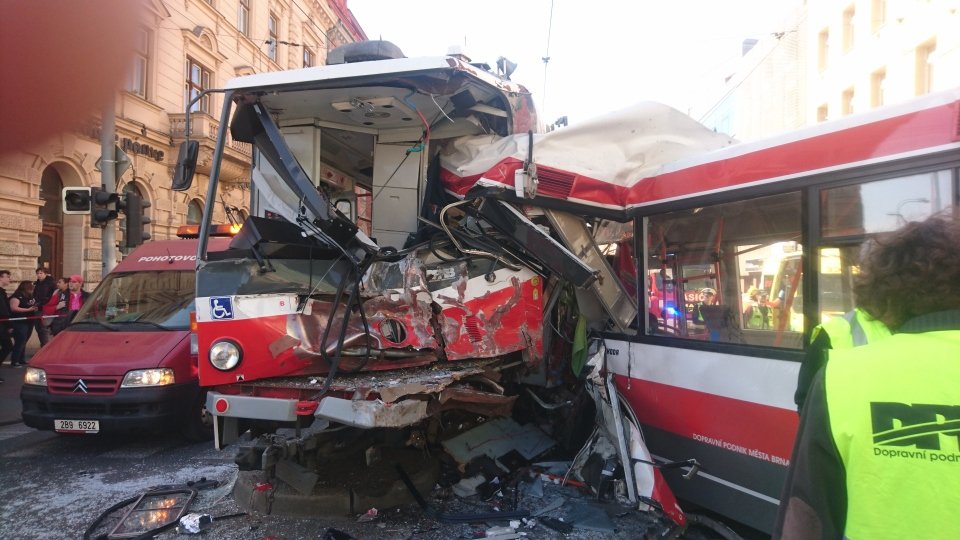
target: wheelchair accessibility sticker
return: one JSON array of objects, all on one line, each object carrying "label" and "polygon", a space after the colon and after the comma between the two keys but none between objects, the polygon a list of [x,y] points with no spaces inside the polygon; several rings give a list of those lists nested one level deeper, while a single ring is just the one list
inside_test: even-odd
[{"label": "wheelchair accessibility sticker", "polygon": [[210,305],[210,315],[213,320],[226,320],[233,319],[234,316],[231,297],[209,297]]}]

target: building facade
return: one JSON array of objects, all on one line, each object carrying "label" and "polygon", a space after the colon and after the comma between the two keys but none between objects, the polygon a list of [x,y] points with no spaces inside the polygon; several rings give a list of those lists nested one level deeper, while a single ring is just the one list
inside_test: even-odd
[{"label": "building facade", "polygon": [[[191,139],[200,140],[201,152],[193,187],[183,193],[170,190],[178,149],[185,136],[185,112],[189,101],[203,91],[222,87],[230,78],[248,74],[323,65],[328,51],[342,44],[367,39],[363,31],[347,7],[347,0],[144,0],[139,24],[136,48],[128,78],[114,100],[116,146],[129,157],[129,165],[117,179],[116,192],[136,191],[151,205],[145,212],[152,222],[145,227],[154,239],[174,238],[178,226],[199,222],[204,207],[212,154],[222,102],[222,94],[208,94],[192,105],[190,121]],[[74,130],[53,137],[45,144],[0,155],[0,268],[11,270],[14,280],[35,279],[34,270],[41,265],[56,277],[80,273],[88,283],[100,281],[103,272],[100,228],[91,227],[89,215],[63,215],[61,208],[61,192],[64,187],[101,187],[100,158],[101,116],[93,115]],[[248,144],[231,141],[221,172],[221,188],[212,222],[225,223],[247,216],[249,204],[249,166],[252,154]],[[109,227],[119,227],[123,220],[110,222]],[[124,255],[118,247],[118,259]]]},{"label": "building facade", "polygon": [[777,30],[761,39],[741,60],[738,65],[705,106],[695,109],[693,114],[708,126],[747,141],[895,103],[926,94],[960,86],[960,35],[956,30],[960,25],[960,0],[806,0],[801,3],[786,3],[783,21]]}]

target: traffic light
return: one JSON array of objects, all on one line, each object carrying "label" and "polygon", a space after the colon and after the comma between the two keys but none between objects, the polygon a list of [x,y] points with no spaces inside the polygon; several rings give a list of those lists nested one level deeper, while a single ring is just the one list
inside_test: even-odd
[{"label": "traffic light", "polygon": [[66,187],[62,189],[62,210],[64,214],[89,214],[92,208],[91,197],[91,187]]},{"label": "traffic light", "polygon": [[119,198],[118,194],[98,189],[93,189],[91,195],[93,206],[91,213],[91,227],[97,227],[104,228],[109,221],[117,219]]},{"label": "traffic light", "polygon": [[126,217],[125,229],[124,233],[125,247],[130,248],[137,247],[145,241],[150,239],[150,234],[144,231],[144,226],[152,222],[149,217],[144,216],[144,209],[151,206],[150,202],[145,200],[138,194],[134,192],[125,192],[121,208]]}]

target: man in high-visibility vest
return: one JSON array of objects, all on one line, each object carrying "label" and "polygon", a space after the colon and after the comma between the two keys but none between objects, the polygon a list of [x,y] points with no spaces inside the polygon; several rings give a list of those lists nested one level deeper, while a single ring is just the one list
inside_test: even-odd
[{"label": "man in high-visibility vest", "polygon": [[856,308],[840,317],[834,317],[825,321],[813,329],[811,341],[799,370],[797,387],[794,398],[798,411],[802,410],[814,376],[826,363],[830,349],[843,349],[862,346],[891,335],[885,324],[871,316],[861,308]]},{"label": "man in high-visibility vest", "polygon": [[843,539],[957,538],[960,528],[960,375],[960,221],[937,217],[909,224],[893,233],[879,237],[863,261],[853,289],[859,306],[892,329],[894,334],[875,344],[833,351],[829,361],[814,379],[801,421],[773,537],[785,539],[830,538]]}]

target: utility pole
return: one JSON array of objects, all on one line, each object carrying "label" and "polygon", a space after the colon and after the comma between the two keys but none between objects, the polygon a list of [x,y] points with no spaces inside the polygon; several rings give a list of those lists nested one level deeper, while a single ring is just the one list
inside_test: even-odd
[{"label": "utility pole", "polygon": [[[108,193],[116,193],[117,182],[116,175],[115,132],[115,96],[111,94],[109,102],[103,112],[101,130],[101,175],[102,189]],[[106,276],[117,265],[116,254],[116,228],[113,222],[108,222],[102,230],[102,276]]]}]

